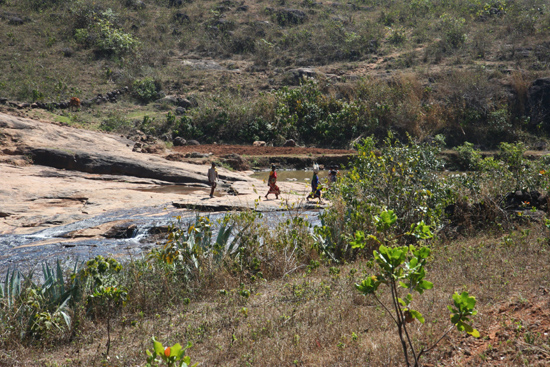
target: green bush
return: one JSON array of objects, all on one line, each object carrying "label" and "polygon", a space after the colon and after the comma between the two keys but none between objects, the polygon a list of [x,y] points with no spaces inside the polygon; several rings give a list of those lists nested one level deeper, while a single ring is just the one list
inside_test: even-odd
[{"label": "green bush", "polygon": [[93,48],[98,55],[109,56],[119,56],[137,51],[141,44],[138,39],[130,34],[125,32],[114,24],[117,18],[116,14],[110,9],[103,11],[88,5],[83,5],[79,3],[72,11],[72,16],[74,20],[74,38],[77,43],[87,47]]},{"label": "green bush", "polygon": [[456,18],[447,14],[443,14],[440,18],[440,29],[442,30],[444,37],[444,41],[452,48],[457,48],[463,45],[466,40],[466,35],[464,31],[465,22],[465,18]]},{"label": "green bush", "polygon": [[[397,328],[405,360],[407,366],[420,367],[419,361],[423,354],[433,349],[442,338],[450,332],[452,328],[447,329],[435,343],[429,347],[419,348],[410,336],[409,324],[417,321],[424,325],[425,317],[413,307],[415,294],[421,295],[426,291],[433,288],[433,283],[425,279],[427,261],[431,254],[429,247],[401,246],[396,246],[396,240],[401,234],[388,235],[389,230],[398,221],[392,210],[381,213],[377,219],[376,229],[368,236],[370,240],[379,244],[378,251],[373,251],[374,263],[379,273],[367,277],[360,284],[356,284],[356,289],[366,296],[372,296],[376,301],[390,316]],[[470,317],[478,314],[475,309],[476,299],[465,292],[460,295],[456,293],[452,295],[454,306],[448,306],[452,325],[458,329],[478,338],[481,334],[470,325]],[[420,222],[412,225],[410,231],[403,234],[416,238],[423,243],[433,237],[429,226]],[[391,303],[387,305],[378,297],[382,284],[391,290]],[[365,232],[358,231],[351,246],[364,247]]]},{"label": "green bush", "polygon": [[125,33],[120,29],[116,28],[109,20],[100,19],[96,24],[94,28],[98,35],[95,45],[96,49],[101,53],[119,55],[135,51],[141,43],[129,33]]},{"label": "green bush", "polygon": [[134,81],[132,88],[132,93],[139,101],[143,103],[147,103],[153,100],[158,99],[160,88],[160,84],[152,78],[146,78]]},{"label": "green bush", "polygon": [[[406,232],[412,224],[423,221],[429,225],[437,226],[440,221],[443,210],[452,199],[452,193],[437,174],[443,166],[439,157],[440,147],[436,145],[410,143],[404,144],[400,143],[391,136],[386,139],[382,148],[376,150],[373,137],[365,138],[357,147],[357,157],[351,165],[349,173],[342,178],[332,193],[334,197],[333,206],[321,214],[322,225],[316,229],[318,250],[327,257],[336,260],[354,258],[359,251],[349,246],[349,239],[357,230],[373,231],[376,218],[390,206],[401,220],[399,224],[391,228],[401,233]],[[366,254],[370,253],[371,247],[365,247]]]},{"label": "green bush", "polygon": [[464,171],[479,171],[482,167],[482,158],[479,150],[475,149],[473,143],[466,142],[461,146],[455,147],[457,155],[456,162],[457,168]]}]

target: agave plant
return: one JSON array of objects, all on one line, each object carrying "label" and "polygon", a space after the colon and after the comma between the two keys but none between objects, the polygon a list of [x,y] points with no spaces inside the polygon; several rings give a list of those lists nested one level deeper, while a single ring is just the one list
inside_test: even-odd
[{"label": "agave plant", "polygon": [[12,308],[14,304],[14,300],[18,298],[21,294],[22,288],[22,282],[24,278],[19,270],[12,270],[8,269],[5,276],[4,282],[0,284],[0,308],[5,308],[9,309]]}]

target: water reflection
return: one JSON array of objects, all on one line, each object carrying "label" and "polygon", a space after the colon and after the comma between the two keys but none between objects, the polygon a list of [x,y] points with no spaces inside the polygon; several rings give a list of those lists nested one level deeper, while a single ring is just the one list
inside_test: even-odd
[{"label": "water reflection", "polygon": [[[289,181],[304,182],[308,183],[311,181],[313,174],[313,170],[277,170],[278,181]],[[269,175],[269,171],[259,171],[252,174],[251,177],[258,179],[263,180],[267,182]],[[321,170],[318,174],[321,182],[325,182],[328,180],[329,170]],[[338,176],[342,175],[345,171],[339,171]]]},{"label": "water reflection", "polygon": [[[168,226],[176,221],[176,217],[180,216],[182,225],[186,226],[195,220],[197,214],[209,216],[214,224],[214,231],[217,232],[217,221],[225,216],[228,212],[210,213],[201,213],[191,210],[174,208],[170,203],[164,206],[146,207],[135,209],[123,209],[106,213],[90,218],[72,223],[39,230],[31,234],[5,235],[0,235],[0,274],[4,274],[8,268],[17,268],[24,271],[33,268],[40,272],[40,265],[44,260],[52,263],[59,258],[65,266],[72,267],[75,259],[86,260],[98,255],[109,256],[125,259],[140,257],[146,254],[152,247],[156,245],[156,241],[163,238]],[[123,222],[125,226],[132,229],[125,238],[80,237],[72,235],[76,232],[108,224]],[[265,212],[261,220],[266,222],[271,227],[288,218],[288,214],[284,212]],[[318,211],[308,211],[293,213],[304,217],[313,225],[319,224]]]}]

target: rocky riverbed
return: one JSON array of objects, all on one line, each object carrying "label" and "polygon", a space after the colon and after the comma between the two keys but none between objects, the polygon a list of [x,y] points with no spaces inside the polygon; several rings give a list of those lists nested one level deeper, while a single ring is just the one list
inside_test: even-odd
[{"label": "rocky riverbed", "polygon": [[206,177],[208,165],[165,160],[172,153],[146,154],[133,151],[133,142],[120,136],[62,126],[53,123],[0,114],[0,272],[10,266],[27,267],[47,258],[87,258],[99,253],[112,253],[126,256],[140,253],[153,245],[158,234],[166,230],[166,226],[178,216],[190,219],[198,212],[221,213],[233,210],[251,209],[270,212],[292,207],[316,209],[303,202],[309,188],[304,183],[280,182],[282,194],[279,200],[262,198],[267,190],[265,182],[249,177],[251,172],[234,172],[219,167],[220,181],[215,198],[210,198]]}]

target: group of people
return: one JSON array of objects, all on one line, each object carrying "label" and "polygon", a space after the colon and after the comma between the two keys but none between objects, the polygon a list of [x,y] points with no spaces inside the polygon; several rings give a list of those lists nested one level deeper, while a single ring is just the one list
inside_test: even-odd
[{"label": "group of people", "polygon": [[[318,198],[320,204],[321,202],[322,189],[318,174],[319,168],[316,166],[313,171],[313,176],[311,182],[311,192],[306,198],[306,200]],[[277,200],[280,194],[280,190],[277,184],[277,177],[276,166],[272,165],[268,180],[268,191],[265,197],[267,201],[269,194],[274,194]],[[218,174],[216,168],[216,164],[212,161],[212,165],[208,172],[208,181],[211,188],[210,197],[214,197],[214,191],[217,185]],[[329,172],[328,179],[329,184],[336,183],[338,171],[336,167],[332,167]]]}]

